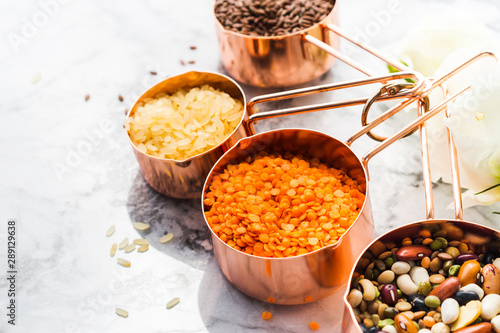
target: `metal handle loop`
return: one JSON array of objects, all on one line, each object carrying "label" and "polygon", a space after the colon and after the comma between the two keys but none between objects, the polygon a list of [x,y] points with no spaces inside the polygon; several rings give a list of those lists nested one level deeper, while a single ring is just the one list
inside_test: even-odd
[{"label": "metal handle loop", "polygon": [[[385,94],[390,95],[394,95],[405,89],[412,88],[415,86],[415,83],[399,83],[397,84],[389,84],[385,85],[375,94],[367,101],[363,108],[361,118],[361,122],[363,127],[370,125],[368,121],[368,114],[370,109],[375,101]],[[381,142],[388,138],[387,137],[381,136],[376,134],[371,130],[366,133],[371,139]],[[404,136],[406,137],[414,133],[417,129],[416,127],[415,130]]]}]

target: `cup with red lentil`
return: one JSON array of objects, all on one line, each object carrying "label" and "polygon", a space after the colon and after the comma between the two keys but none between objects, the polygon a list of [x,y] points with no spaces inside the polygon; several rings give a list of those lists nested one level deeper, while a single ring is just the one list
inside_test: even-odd
[{"label": "cup with red lentil", "polygon": [[[219,159],[210,172],[203,187],[202,205],[205,221],[210,230],[215,256],[224,276],[240,291],[258,300],[281,304],[301,304],[315,301],[330,295],[343,288],[348,281],[349,273],[357,257],[374,236],[373,220],[368,190],[368,178],[366,166],[370,159],[389,145],[413,131],[431,117],[439,113],[457,94],[424,114],[370,151],[361,159],[350,149],[349,145],[321,132],[303,129],[281,129],[257,134],[242,139]],[[356,138],[368,132],[368,126],[353,134],[351,138]]]},{"label": "cup with red lentil", "polygon": [[212,233],[212,241],[216,258],[224,275],[237,289],[258,300],[281,304],[300,304],[318,300],[342,288],[347,280],[352,264],[361,251],[373,238],[373,222],[368,193],[366,172],[362,163],[345,143],[320,132],[301,129],[282,129],[258,134],[244,139],[224,154],[211,171],[205,183],[202,201],[205,220]]}]

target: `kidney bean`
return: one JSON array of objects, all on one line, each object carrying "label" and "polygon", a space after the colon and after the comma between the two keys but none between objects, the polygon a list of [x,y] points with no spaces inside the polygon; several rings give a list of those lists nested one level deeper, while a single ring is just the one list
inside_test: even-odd
[{"label": "kidney bean", "polygon": [[465,253],[457,256],[454,260],[455,263],[460,265],[469,260],[478,260],[478,255],[471,253]]},{"label": "kidney bean", "polygon": [[466,327],[455,331],[455,333],[487,333],[491,332],[492,328],[492,326],[490,323],[484,322],[486,323],[482,323]]},{"label": "kidney bean", "polygon": [[458,278],[460,281],[460,285],[464,286],[471,283],[475,283],[478,279],[481,270],[481,266],[479,262],[475,260],[469,260],[465,262],[464,262],[461,267],[458,274]]},{"label": "kidney bean", "polygon": [[394,321],[395,322],[394,326],[395,326],[398,333],[417,333],[417,329],[412,320],[409,319],[409,318],[402,314],[399,314],[395,316]]},{"label": "kidney bean", "polygon": [[481,318],[485,320],[490,320],[496,316],[500,313],[500,295],[496,294],[491,294],[487,295],[483,298],[481,303],[482,307]]},{"label": "kidney bean", "polygon": [[482,269],[482,274],[484,279],[483,284],[483,289],[486,294],[500,294],[500,270],[495,266],[491,264],[486,264]]},{"label": "kidney bean", "polygon": [[452,297],[462,306],[467,304],[469,301],[476,300],[480,300],[479,296],[476,292],[472,291],[467,291],[458,290]]},{"label": "kidney bean", "polygon": [[398,302],[399,298],[397,291],[397,289],[394,285],[390,284],[385,284],[380,290],[380,297],[383,302],[390,306],[393,306]]},{"label": "kidney bean", "polygon": [[412,281],[411,277],[407,274],[402,274],[404,275],[400,275],[397,279],[397,285],[402,292],[407,295],[410,295],[418,292],[418,286]]},{"label": "kidney bean", "polygon": [[451,297],[459,288],[460,286],[460,280],[456,277],[452,277],[448,278],[440,284],[429,293],[429,295],[437,296],[440,300],[442,302],[447,298]]},{"label": "kidney bean", "polygon": [[395,255],[398,260],[406,261],[417,260],[421,259],[426,256],[430,256],[432,254],[432,250],[430,250],[428,246],[423,245],[419,245],[413,244],[415,245],[404,246],[400,248],[396,251]]},{"label": "kidney bean", "polygon": [[441,314],[442,320],[445,324],[449,324],[454,322],[458,318],[459,314],[459,304],[456,300],[452,298],[447,298],[449,299],[444,300],[442,304],[441,305]]},{"label": "kidney bean", "polygon": [[427,312],[430,311],[430,308],[426,306],[425,302],[425,298],[423,295],[417,294],[416,293],[411,295],[408,298],[408,300],[412,306],[412,310],[415,312],[423,311]]}]

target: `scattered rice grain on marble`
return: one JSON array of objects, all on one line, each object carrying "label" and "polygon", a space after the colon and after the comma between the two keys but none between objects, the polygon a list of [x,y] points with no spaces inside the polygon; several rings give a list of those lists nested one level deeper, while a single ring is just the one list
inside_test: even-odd
[{"label": "scattered rice grain on marble", "polygon": [[166,308],[168,309],[172,309],[174,307],[180,302],[180,298],[179,297],[175,297],[166,304]]},{"label": "scattered rice grain on marble", "polygon": [[115,254],[117,249],[117,243],[115,243],[111,246],[110,251],[110,255],[112,258]]},{"label": "scattered rice grain on marble", "polygon": [[121,317],[126,318],[127,318],[129,314],[128,311],[125,310],[121,308],[116,308],[115,311],[116,314]]},{"label": "scattered rice grain on marble", "polygon": [[145,244],[141,246],[137,249],[137,251],[143,253],[141,252],[146,252],[149,248],[149,244]]},{"label": "scattered rice grain on marble", "polygon": [[115,225],[112,225],[106,232],[106,236],[109,237],[114,234],[115,230]]},{"label": "scattered rice grain on marble", "polygon": [[38,82],[38,80],[39,82],[41,78],[41,74],[39,73],[36,74],[32,77],[31,82],[34,84]]},{"label": "scattered rice grain on marble", "polygon": [[147,224],[142,222],[134,222],[133,224],[134,228],[141,231],[145,231],[149,229],[151,227]]},{"label": "scattered rice grain on marble", "polygon": [[168,242],[172,239],[174,235],[171,233],[169,233],[163,236],[159,239],[159,242],[163,244]]},{"label": "scattered rice grain on marble", "polygon": [[119,250],[123,250],[128,244],[129,240],[130,239],[126,238],[122,240],[119,244],[119,247],[118,245]]},{"label": "scattered rice grain on marble", "polygon": [[117,258],[117,263],[121,265],[122,266],[126,267],[130,267],[131,265],[130,261],[127,260],[122,258]]},{"label": "scattered rice grain on marble", "polygon": [[128,245],[124,248],[125,253],[129,253],[135,250],[135,246],[137,246],[133,243],[132,243]]},{"label": "scattered rice grain on marble", "polygon": [[148,240],[143,238],[138,238],[140,239],[135,239],[133,242],[134,244],[139,245],[143,245],[148,244]]}]

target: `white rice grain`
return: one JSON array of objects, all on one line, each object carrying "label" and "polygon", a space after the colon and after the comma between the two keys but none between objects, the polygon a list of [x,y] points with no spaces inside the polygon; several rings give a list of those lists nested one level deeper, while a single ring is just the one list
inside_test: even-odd
[{"label": "white rice grain", "polygon": [[132,243],[128,245],[124,248],[125,253],[129,253],[135,250],[135,246],[137,246],[133,243]]},{"label": "white rice grain", "polygon": [[169,309],[173,309],[171,308],[175,307],[178,303],[179,305],[180,299],[179,297],[175,297],[166,304],[166,308]]},{"label": "white rice grain", "polygon": [[106,236],[109,237],[114,234],[115,230],[115,226],[113,224],[106,232]]},{"label": "white rice grain", "polygon": [[130,261],[127,260],[122,258],[117,258],[117,263],[121,265],[122,266],[126,267],[130,267],[131,265]]},{"label": "white rice grain", "polygon": [[133,224],[134,228],[141,231],[145,231],[149,229],[151,227],[147,224],[142,222],[134,222]]},{"label": "white rice grain", "polygon": [[137,251],[143,253],[141,252],[146,252],[149,248],[149,244],[145,244],[141,246],[137,249]]},{"label": "white rice grain", "polygon": [[117,249],[117,244],[115,243],[111,246],[110,251],[110,255],[112,258],[115,254]]},{"label": "white rice grain", "polygon": [[126,318],[127,318],[129,314],[128,311],[125,310],[121,308],[116,308],[115,311],[116,314],[121,317]]},{"label": "white rice grain", "polygon": [[118,247],[120,251],[121,250],[124,249],[128,244],[128,240],[129,242],[128,238],[123,239],[121,242],[120,242]]},{"label": "white rice grain", "polygon": [[170,239],[171,241],[174,235],[171,233],[169,233],[165,235],[160,238],[159,241],[161,243],[166,243],[170,241]]}]

